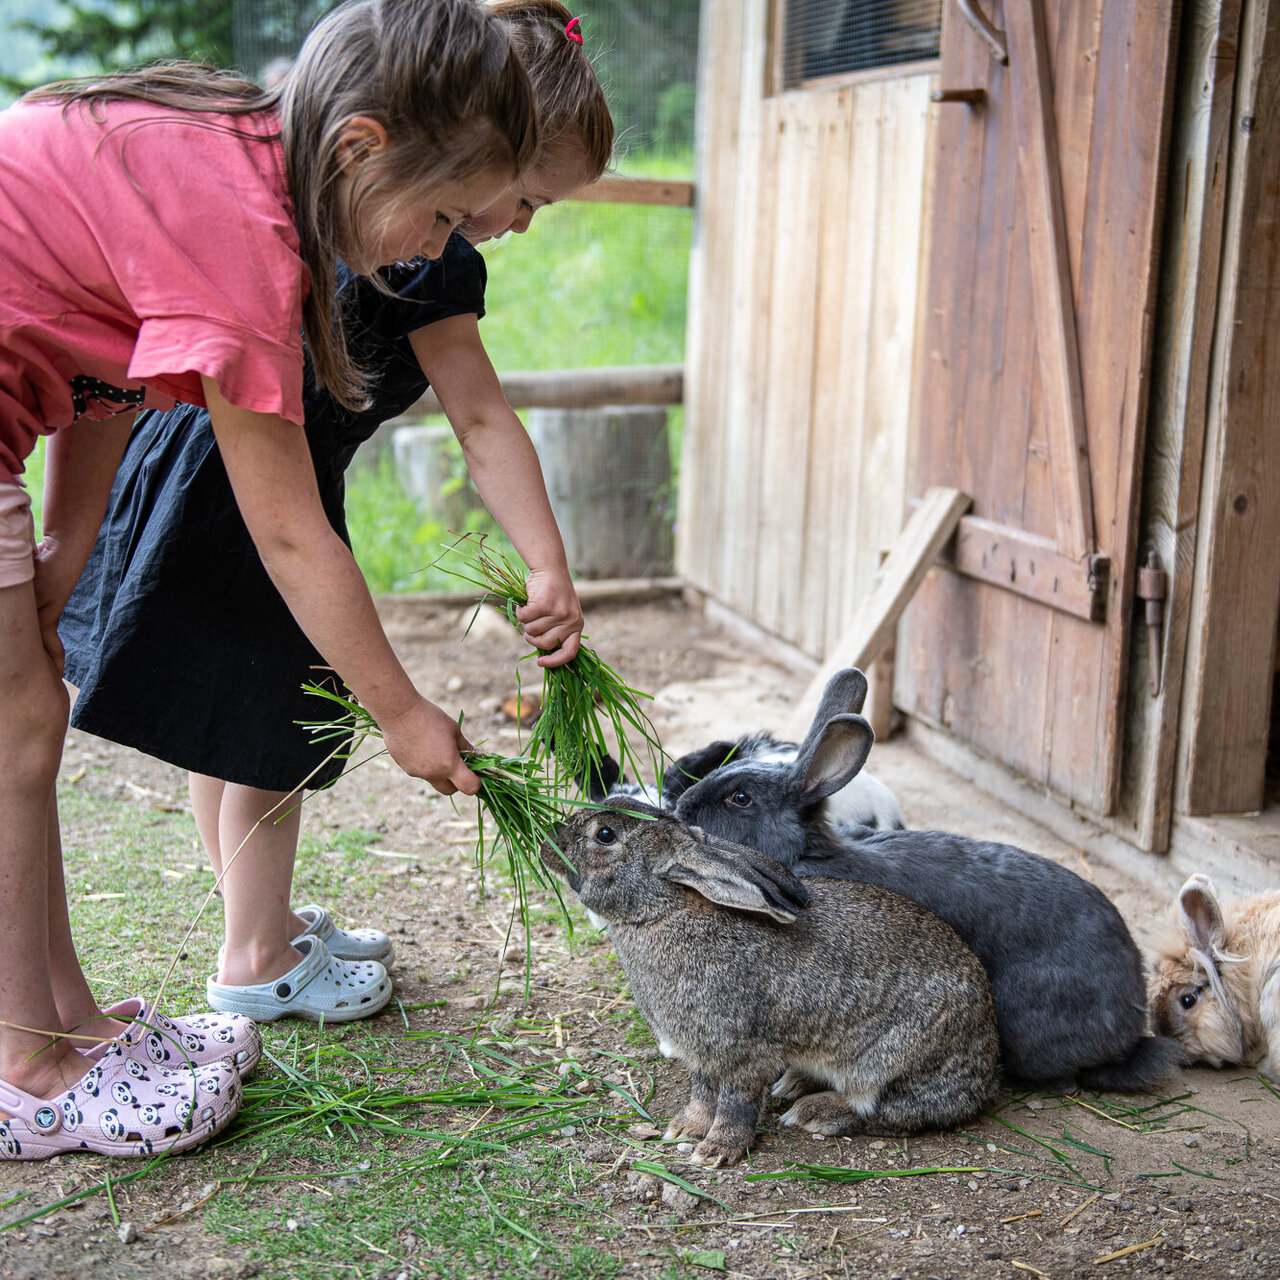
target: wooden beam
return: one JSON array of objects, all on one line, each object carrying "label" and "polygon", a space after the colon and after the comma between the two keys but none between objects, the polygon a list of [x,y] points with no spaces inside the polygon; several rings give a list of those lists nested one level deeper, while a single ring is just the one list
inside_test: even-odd
[{"label": "wooden beam", "polygon": [[929,489],[906,523],[882,565],[870,591],[859,606],[852,621],[797,703],[788,731],[799,739],[807,730],[829,679],[839,669],[851,666],[865,670],[892,639],[898,620],[918,587],[959,524],[973,499],[954,488],[937,487]]},{"label": "wooden beam", "polygon": [[[515,408],[595,408],[607,405],[669,405],[683,403],[684,365],[665,365],[596,367],[566,370],[512,372],[501,374],[500,381],[507,400]],[[429,390],[395,422],[443,412],[433,390]]]},{"label": "wooden beam", "polygon": [[688,207],[693,207],[695,190],[693,182],[606,175],[578,191],[571,199],[579,201],[623,203],[634,203]]},{"label": "wooden beam", "polygon": [[1261,809],[1268,801],[1266,773],[1280,599],[1280,449],[1280,379],[1274,358],[1280,326],[1280,214],[1273,195],[1280,186],[1280,121],[1272,108],[1280,91],[1280,0],[1245,5],[1241,25],[1219,302],[1216,324],[1190,629],[1178,757],[1183,767],[1175,807],[1190,814],[1240,813]]},{"label": "wooden beam", "polygon": [[1028,231],[1036,338],[1041,373],[1059,549],[1067,556],[1077,560],[1096,549],[1083,391],[1062,192],[1060,162],[1052,99],[1052,80],[1041,0],[1022,0],[1009,6],[1005,15],[1009,53],[1009,71],[1018,145],[1019,165]]},{"label": "wooden beam", "polygon": [[960,521],[954,546],[943,552],[939,562],[959,573],[989,583],[1090,622],[1104,622],[1109,578],[1109,562],[1107,556],[1086,556],[1078,559],[1064,555],[1052,540],[974,516],[966,516]]}]

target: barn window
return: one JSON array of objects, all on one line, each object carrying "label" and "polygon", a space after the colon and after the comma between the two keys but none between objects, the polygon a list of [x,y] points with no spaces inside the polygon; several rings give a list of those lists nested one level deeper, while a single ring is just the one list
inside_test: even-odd
[{"label": "barn window", "polygon": [[781,87],[787,89],[830,76],[938,58],[942,0],[777,0],[780,25]]}]

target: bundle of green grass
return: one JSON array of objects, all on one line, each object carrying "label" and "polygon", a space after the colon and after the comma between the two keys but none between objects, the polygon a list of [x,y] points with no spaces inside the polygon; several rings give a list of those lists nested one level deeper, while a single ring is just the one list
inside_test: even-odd
[{"label": "bundle of green grass", "polygon": [[[561,666],[542,668],[540,711],[521,752],[513,756],[478,750],[465,754],[467,764],[480,779],[477,860],[483,873],[487,850],[495,845],[506,851],[522,920],[527,922],[527,877],[531,875],[559,896],[559,887],[543,869],[538,850],[554,826],[574,807],[592,802],[586,794],[588,778],[599,777],[605,757],[615,752],[619,765],[639,776],[661,777],[662,751],[656,732],[641,703],[650,696],[630,687],[584,642],[575,657]],[[482,592],[476,609],[493,605],[519,630],[516,610],[527,603],[525,566],[512,556],[491,549],[481,534],[460,535],[444,552],[457,559],[442,566]],[[352,698],[310,683],[306,691],[337,705],[340,715],[307,724],[317,741],[334,741],[340,754],[351,758],[367,737],[382,737],[375,720]],[[493,842],[486,839],[486,822],[492,826]],[[538,655],[533,649],[522,662]]]}]

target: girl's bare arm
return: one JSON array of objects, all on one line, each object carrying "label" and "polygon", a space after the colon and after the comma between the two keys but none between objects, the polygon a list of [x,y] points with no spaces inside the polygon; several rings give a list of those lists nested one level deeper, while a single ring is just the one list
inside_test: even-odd
[{"label": "girl's bare arm", "polygon": [[42,517],[42,538],[35,557],[35,590],[41,630],[46,649],[61,671],[64,653],[57,632],[59,618],[93,548],[106,508],[112,483],[128,440],[135,414],[132,410],[101,420],[82,420],[47,436]]},{"label": "girl's bare arm", "polygon": [[569,574],[563,543],[552,513],[537,455],[523,424],[507,402],[496,373],[480,339],[477,317],[459,314],[415,331],[410,338],[420,365],[437,394],[463,450],[466,465],[489,511],[504,529],[530,570],[528,582],[529,603],[516,614],[529,641],[547,652],[537,660],[544,666],[560,666],[578,653],[583,622],[581,608]]},{"label": "girl's bare arm", "polygon": [[378,723],[391,756],[409,774],[423,778],[443,794],[477,792],[480,782],[459,754],[470,746],[457,723],[442,709],[421,696],[396,657],[384,633],[364,579],[350,551],[329,524],[321,505],[310,455],[302,429],[278,417],[248,411],[227,402],[207,377],[204,386],[213,428],[239,508],[266,569],[300,627]]}]

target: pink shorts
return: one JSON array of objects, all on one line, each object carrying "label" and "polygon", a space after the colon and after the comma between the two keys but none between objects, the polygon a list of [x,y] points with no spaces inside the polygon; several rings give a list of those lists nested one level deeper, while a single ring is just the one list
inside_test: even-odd
[{"label": "pink shorts", "polygon": [[34,576],[34,526],[30,508],[30,494],[18,484],[0,482],[0,588],[17,586],[32,580]]}]

